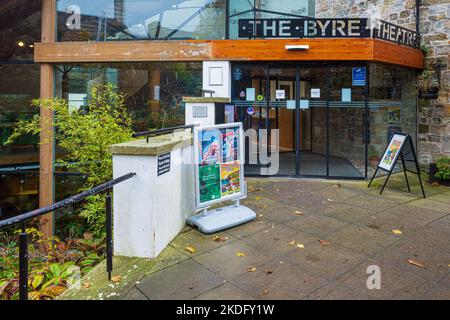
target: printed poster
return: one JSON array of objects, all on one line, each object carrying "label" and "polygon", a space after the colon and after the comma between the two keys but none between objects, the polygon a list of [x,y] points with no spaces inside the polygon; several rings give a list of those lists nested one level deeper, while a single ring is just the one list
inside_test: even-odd
[{"label": "printed poster", "polygon": [[200,202],[202,203],[215,200],[221,198],[220,177],[220,166],[218,163],[217,165],[201,166],[199,168],[199,180]]},{"label": "printed poster", "polygon": [[228,196],[233,194],[240,193],[240,164],[221,164],[221,189],[222,197]]},{"label": "printed poster", "polygon": [[234,162],[238,161],[239,139],[239,128],[231,128],[229,129],[224,129],[220,130],[221,134],[221,138],[222,157],[221,162],[223,163]]},{"label": "printed poster", "polygon": [[381,168],[387,171],[391,171],[393,167],[395,161],[398,157],[400,151],[406,139],[406,136],[397,134],[395,134],[392,139],[387,149],[384,154],[379,166]]},{"label": "printed poster", "polygon": [[199,151],[200,149],[198,163],[199,161],[200,166],[211,165],[220,163],[220,147],[219,143],[220,135],[219,130],[207,130],[198,132]]}]

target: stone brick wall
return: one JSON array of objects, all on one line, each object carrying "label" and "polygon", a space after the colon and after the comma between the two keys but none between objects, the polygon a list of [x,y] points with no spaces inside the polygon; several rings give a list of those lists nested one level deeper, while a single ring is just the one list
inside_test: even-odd
[{"label": "stone brick wall", "polygon": [[[450,17],[450,0],[422,0],[420,11],[420,28],[422,36],[422,44],[426,52],[426,58],[427,82],[419,75],[418,84],[419,88],[425,86],[426,83],[433,85],[440,84],[439,98],[431,100],[418,99],[418,149],[420,161],[424,164],[429,163],[444,154],[450,155]],[[416,26],[415,8],[416,0],[316,0],[316,17],[367,17],[381,19],[411,29],[415,30]]]}]

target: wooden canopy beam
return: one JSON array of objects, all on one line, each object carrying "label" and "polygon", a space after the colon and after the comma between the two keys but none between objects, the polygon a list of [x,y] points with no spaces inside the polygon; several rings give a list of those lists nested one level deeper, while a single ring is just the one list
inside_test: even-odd
[{"label": "wooden canopy beam", "polygon": [[[345,39],[274,39],[240,40],[213,40],[159,41],[127,41],[91,42],[35,43],[35,61],[50,63],[81,63],[114,62],[172,61],[199,61],[218,60],[241,61],[369,61],[386,63],[419,69],[423,69],[424,65],[423,51],[377,39],[365,38],[349,38]],[[302,51],[291,51],[286,49],[286,45],[309,45],[309,49]]]}]

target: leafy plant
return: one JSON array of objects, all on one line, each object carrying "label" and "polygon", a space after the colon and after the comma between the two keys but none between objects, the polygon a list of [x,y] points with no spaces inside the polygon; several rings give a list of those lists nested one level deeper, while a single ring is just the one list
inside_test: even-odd
[{"label": "leafy plant", "polygon": [[436,163],[437,171],[435,175],[436,178],[444,180],[450,180],[450,157],[444,156],[440,158],[436,161]]},{"label": "leafy plant", "polygon": [[[62,167],[72,169],[81,173],[87,177],[85,182],[81,189],[86,190],[112,179],[112,156],[108,150],[110,145],[125,142],[131,140],[133,134],[131,117],[126,110],[124,94],[118,93],[114,84],[95,84],[90,91],[87,106],[77,110],[70,109],[66,100],[57,98],[33,100],[32,105],[36,108],[45,108],[54,112],[53,126],[57,143],[65,152],[61,153],[61,158],[57,159],[57,164]],[[104,227],[105,211],[103,194],[88,199],[80,215],[87,220],[92,231],[98,236],[104,233]],[[39,114],[35,114],[29,121],[19,121],[6,144],[10,144],[21,136],[27,134],[39,134],[43,128],[53,127],[45,123],[46,119],[41,119]]]}]

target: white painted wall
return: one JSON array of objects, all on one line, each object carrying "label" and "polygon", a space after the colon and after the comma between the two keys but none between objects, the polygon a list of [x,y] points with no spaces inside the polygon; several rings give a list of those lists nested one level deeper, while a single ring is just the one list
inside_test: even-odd
[{"label": "white painted wall", "polygon": [[[214,97],[231,98],[231,61],[203,61],[203,90],[214,90],[215,92]],[[204,95],[209,97],[209,94]]]},{"label": "white painted wall", "polygon": [[[201,126],[205,126],[214,125],[215,123],[215,103],[194,103],[186,102],[185,105],[185,119],[186,125],[197,124]],[[201,107],[199,106],[203,106],[207,108],[207,116],[205,117],[194,117],[194,109],[197,107]]]},{"label": "white painted wall", "polygon": [[136,177],[114,187],[114,254],[120,256],[150,258],[156,258],[160,253],[184,227],[187,217],[195,213],[194,178],[194,166],[188,164],[192,162],[192,145],[180,147],[172,151],[171,171],[161,176],[157,177],[157,156],[127,155],[113,155],[113,165],[114,179],[130,172],[136,172]]}]

